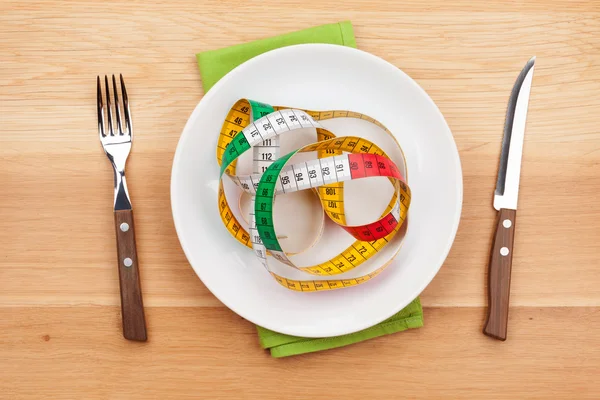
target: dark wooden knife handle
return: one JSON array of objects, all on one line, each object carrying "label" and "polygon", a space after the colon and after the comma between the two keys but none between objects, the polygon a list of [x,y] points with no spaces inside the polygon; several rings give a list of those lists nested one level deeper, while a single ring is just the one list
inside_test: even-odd
[{"label": "dark wooden knife handle", "polygon": [[504,341],[507,336],[511,273],[516,217],[516,210],[502,209],[499,212],[496,231],[491,251],[488,275],[488,303],[487,318],[485,323],[483,333],[489,336]]},{"label": "dark wooden knife handle", "polygon": [[147,337],[146,326],[139,271],[132,210],[118,210],[114,212],[116,231],[116,238],[118,254],[118,265],[122,314],[123,334],[126,339],[138,341],[146,341]]}]

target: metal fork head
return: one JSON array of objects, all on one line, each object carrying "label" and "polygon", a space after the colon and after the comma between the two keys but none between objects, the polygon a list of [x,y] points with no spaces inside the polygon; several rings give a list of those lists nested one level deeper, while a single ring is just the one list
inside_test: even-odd
[{"label": "metal fork head", "polygon": [[[105,108],[104,106],[101,81],[100,76],[97,77],[97,94],[98,124],[99,136],[102,143],[121,143],[125,137],[132,141],[133,134],[128,97],[123,77],[120,73],[120,84],[122,92],[124,123],[121,118],[121,107],[119,100],[118,92],[115,75],[112,75],[112,81],[114,101],[114,108],[112,104],[109,87],[109,80],[106,74],[104,79],[106,94],[106,109],[109,121],[105,122],[104,112]],[[117,128],[116,130],[113,121],[116,121]],[[115,112],[115,117],[113,114],[113,107]]]},{"label": "metal fork head", "polygon": [[[109,85],[109,81],[107,76],[105,76],[106,104],[107,122],[104,117],[105,111],[105,105],[103,101],[102,87],[100,77],[97,77],[97,99],[98,125],[99,137],[103,148],[114,169],[115,210],[131,209],[131,205],[127,188],[125,177],[125,164],[131,149],[133,132],[128,98],[122,74],[120,76],[121,90],[123,102],[123,107],[124,123],[121,119],[121,109],[115,76],[113,74],[112,78],[114,102],[114,116]],[[113,122],[116,120],[116,130]]]}]

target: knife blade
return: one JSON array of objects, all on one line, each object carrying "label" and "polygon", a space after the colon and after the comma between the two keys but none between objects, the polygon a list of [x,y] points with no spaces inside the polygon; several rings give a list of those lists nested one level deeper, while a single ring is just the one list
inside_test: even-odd
[{"label": "knife blade", "polygon": [[508,318],[512,261],[514,245],[514,238],[523,146],[528,108],[536,57],[532,57],[526,64],[518,76],[511,93],[507,109],[496,188],[494,194],[493,206],[498,211],[496,231],[492,245],[488,269],[488,305],[486,321],[483,332],[488,336],[504,341],[507,337]]}]

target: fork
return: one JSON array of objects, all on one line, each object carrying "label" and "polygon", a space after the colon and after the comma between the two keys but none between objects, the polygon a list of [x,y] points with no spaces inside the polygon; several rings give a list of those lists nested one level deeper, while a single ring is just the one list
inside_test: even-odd
[{"label": "fork", "polygon": [[[120,75],[120,82],[122,91],[124,124],[121,119],[121,113],[115,76],[112,75],[115,118],[113,116],[108,76],[105,76],[106,108],[108,119],[106,124],[104,115],[105,111],[100,76],[97,77],[97,101],[99,138],[105,153],[112,164],[114,175],[114,215],[117,247],[123,335],[128,340],[147,341],[146,325],[140,281],[133,218],[133,213],[125,177],[125,165],[132,146],[133,132],[127,93],[122,75]],[[117,122],[115,131],[113,121]]]}]

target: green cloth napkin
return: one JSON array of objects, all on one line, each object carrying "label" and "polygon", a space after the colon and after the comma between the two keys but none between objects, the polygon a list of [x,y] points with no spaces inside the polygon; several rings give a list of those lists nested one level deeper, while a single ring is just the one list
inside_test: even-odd
[{"label": "green cloth napkin", "polygon": [[[220,79],[238,65],[262,53],[278,48],[291,45],[307,43],[324,43],[342,45],[357,48],[352,26],[348,20],[340,23],[323,25],[285,34],[280,36],[255,41],[226,48],[203,52],[196,55],[205,93]],[[273,357],[284,357],[340,347],[381,336],[423,326],[423,313],[419,298],[417,298],[401,311],[384,321],[374,326],[355,333],[329,338],[305,338],[286,335],[257,326],[258,334],[262,348],[269,349]],[[268,101],[268,99],[256,99],[262,101]]]},{"label": "green cloth napkin", "polygon": [[351,23],[344,22],[340,23],[330,24],[315,27],[300,31],[288,33],[280,36],[264,39],[220,49],[200,53],[196,55],[205,93],[219,80],[234,68],[246,61],[262,53],[282,47],[292,45],[308,43],[319,43],[343,45],[356,48],[356,44]]},{"label": "green cloth napkin", "polygon": [[423,312],[419,298],[417,298],[395,315],[376,325],[358,332],[334,337],[322,338],[304,338],[287,335],[272,331],[262,327],[257,326],[260,343],[263,349],[270,349],[272,357],[282,357],[295,355],[340,347],[381,336],[407,330],[413,328],[418,328],[423,326]]}]

